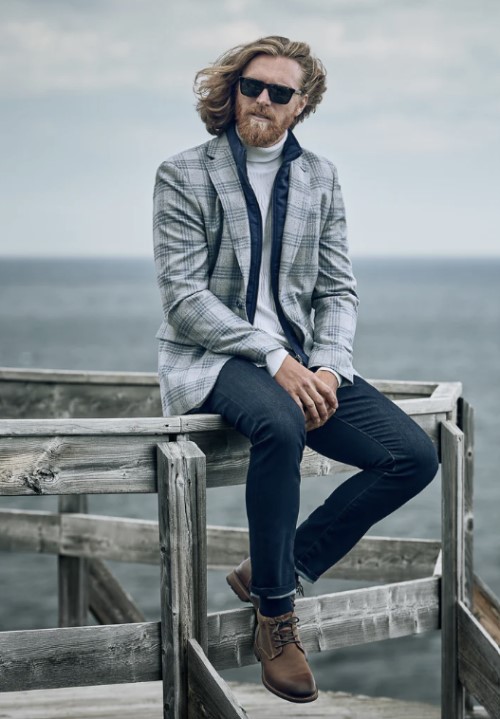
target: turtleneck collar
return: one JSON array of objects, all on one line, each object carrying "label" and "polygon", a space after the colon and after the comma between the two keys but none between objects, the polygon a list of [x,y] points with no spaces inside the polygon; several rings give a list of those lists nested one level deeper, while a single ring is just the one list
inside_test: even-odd
[{"label": "turtleneck collar", "polygon": [[283,149],[288,137],[288,130],[284,135],[277,143],[269,147],[258,147],[245,144],[241,137],[237,127],[235,125],[236,133],[246,151],[247,162],[264,163],[271,162],[281,156]]}]

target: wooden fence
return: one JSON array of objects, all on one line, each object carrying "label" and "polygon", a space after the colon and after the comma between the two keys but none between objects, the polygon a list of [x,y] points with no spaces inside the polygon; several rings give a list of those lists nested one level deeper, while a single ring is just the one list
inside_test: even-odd
[{"label": "wooden fence", "polygon": [[[206,568],[230,568],[248,554],[248,535],[245,529],[206,526],[206,489],[245,482],[249,442],[212,414],[159,418],[159,395],[156,376],[143,374],[44,372],[2,370],[0,378],[0,495],[59,495],[59,512],[0,510],[0,550],[56,553],[59,557],[59,629],[0,632],[0,687],[2,691],[163,680],[165,719],[205,718],[230,719],[247,715],[217,671],[256,662],[253,652],[254,610],[249,608],[207,614]],[[442,484],[442,541],[366,537],[326,576],[380,582],[373,586],[299,600],[302,640],[309,653],[442,629],[442,719],[463,719],[471,705],[471,693],[493,717],[500,717],[500,662],[497,600],[472,572],[473,415],[457,383],[373,382],[424,427],[440,451]],[[106,566],[104,559],[160,564],[161,622],[148,622]],[[88,515],[86,494],[135,492],[158,493],[159,522]],[[307,450],[301,467],[305,478],[342,471],[347,468]],[[103,625],[87,627],[89,608]]]}]

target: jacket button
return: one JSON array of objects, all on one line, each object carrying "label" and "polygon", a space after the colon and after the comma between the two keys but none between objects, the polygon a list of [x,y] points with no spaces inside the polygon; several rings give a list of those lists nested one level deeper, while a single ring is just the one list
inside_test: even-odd
[{"label": "jacket button", "polygon": [[238,309],[242,309],[243,307],[244,306],[242,301],[241,300],[237,300],[236,302],[236,306]]}]

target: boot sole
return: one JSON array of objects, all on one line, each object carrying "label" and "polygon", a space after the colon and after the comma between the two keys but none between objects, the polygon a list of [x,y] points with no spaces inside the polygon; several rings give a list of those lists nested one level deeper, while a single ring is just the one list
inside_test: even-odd
[{"label": "boot sole", "polygon": [[[265,678],[264,673],[262,667],[261,679],[264,686],[267,690],[279,697],[294,703],[306,703],[314,701],[318,698],[318,690],[317,687],[314,693],[315,694],[307,695],[304,697],[300,697],[292,695],[289,695],[277,689],[268,683]],[[261,662],[259,654],[254,649],[254,653],[258,661]]]}]

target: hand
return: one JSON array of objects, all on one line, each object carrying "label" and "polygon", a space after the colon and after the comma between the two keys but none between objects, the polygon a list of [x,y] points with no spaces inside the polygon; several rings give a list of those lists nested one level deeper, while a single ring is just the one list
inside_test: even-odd
[{"label": "hand", "polygon": [[[320,378],[324,383],[331,387],[335,394],[336,402],[335,407],[330,407],[328,414],[328,420],[333,415],[338,407],[338,400],[336,394],[339,385],[338,381],[336,377],[333,373],[323,370],[318,370],[315,374],[315,376]],[[306,430],[309,431],[316,428],[314,424],[310,424],[310,418],[306,417]]]},{"label": "hand", "polygon": [[336,395],[337,381],[334,375],[328,372],[322,371],[315,373],[302,365],[289,355],[283,362],[280,368],[273,378],[286,390],[302,410],[305,418],[307,431],[321,426],[330,418],[337,408],[338,404]]}]

